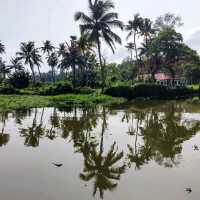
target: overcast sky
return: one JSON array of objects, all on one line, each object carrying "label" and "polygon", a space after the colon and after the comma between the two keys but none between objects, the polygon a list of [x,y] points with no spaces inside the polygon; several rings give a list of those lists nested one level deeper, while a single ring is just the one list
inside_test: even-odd
[{"label": "overcast sky", "polygon": [[[70,35],[77,35],[79,32],[78,23],[74,22],[73,17],[75,12],[80,10],[83,11],[87,11],[87,0],[0,0],[0,39],[6,46],[7,55],[6,59],[9,60],[10,57],[14,55],[19,48],[20,42],[33,41],[37,42],[37,45],[41,45],[41,42],[47,39],[52,41],[56,46],[60,41],[68,40]],[[148,17],[153,20],[158,16],[168,12],[171,12],[181,16],[185,25],[179,30],[184,36],[185,41],[193,48],[200,51],[200,10],[199,12],[200,4],[200,0],[169,0],[165,1],[161,0],[114,0],[116,6],[116,10],[119,14],[120,19],[125,22],[133,17],[134,14],[139,12],[143,17]],[[109,58],[114,61],[118,61],[127,56],[127,51],[123,48],[121,46],[113,57],[109,50],[105,48],[103,51],[107,58]],[[124,33],[119,33],[124,39],[126,34]]]}]

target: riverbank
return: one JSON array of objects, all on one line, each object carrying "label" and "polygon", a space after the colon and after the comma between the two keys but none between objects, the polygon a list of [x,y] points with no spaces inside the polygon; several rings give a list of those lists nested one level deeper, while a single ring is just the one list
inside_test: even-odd
[{"label": "riverbank", "polygon": [[67,95],[49,96],[28,95],[0,95],[0,111],[2,111],[16,109],[30,108],[37,107],[59,107],[71,105],[95,105],[99,104],[104,105],[112,105],[121,104],[126,102],[126,99],[122,98],[111,97],[111,96],[99,94],[100,95],[94,94],[65,94]]}]

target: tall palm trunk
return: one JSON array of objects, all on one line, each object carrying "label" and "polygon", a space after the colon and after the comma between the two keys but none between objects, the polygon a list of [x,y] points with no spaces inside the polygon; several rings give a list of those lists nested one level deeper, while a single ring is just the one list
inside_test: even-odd
[{"label": "tall palm trunk", "polygon": [[40,68],[41,67],[37,66],[39,74],[40,80],[41,82],[42,80],[42,76],[41,75]]},{"label": "tall palm trunk", "polygon": [[139,72],[138,58],[137,44],[136,41],[136,31],[134,34],[134,45],[135,51],[136,63],[136,67]]},{"label": "tall palm trunk", "polygon": [[51,70],[52,76],[52,82],[55,83],[55,78],[54,71],[54,67],[52,65],[51,69],[52,67],[52,72]]},{"label": "tall palm trunk", "polygon": [[103,63],[102,60],[101,51],[101,47],[99,38],[98,37],[97,42],[98,52],[100,65],[101,69],[101,73],[102,85],[102,92],[104,90],[105,84],[104,69]]},{"label": "tall palm trunk", "polygon": [[76,70],[75,67],[76,69],[75,65],[72,66],[73,76],[73,82],[72,80],[73,88],[77,87],[76,86],[76,79],[75,78],[76,74]]},{"label": "tall palm trunk", "polygon": [[35,76],[34,68],[33,65],[30,64],[30,68],[32,73],[32,77],[33,85],[35,86],[36,81]]}]

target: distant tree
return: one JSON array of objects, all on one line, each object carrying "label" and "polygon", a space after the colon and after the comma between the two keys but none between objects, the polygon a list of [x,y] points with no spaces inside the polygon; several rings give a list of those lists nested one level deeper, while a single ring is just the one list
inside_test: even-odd
[{"label": "distant tree", "polygon": [[133,36],[133,43],[128,43],[130,44],[134,44],[130,46],[134,47],[135,53],[136,61],[138,61],[138,55],[137,42],[136,38],[140,33],[142,28],[143,22],[143,20],[141,16],[140,18],[140,13],[139,15],[138,13],[134,15],[134,19],[133,20],[129,20],[127,25],[126,26],[126,30],[128,33],[126,40],[130,39],[131,36]]},{"label": "distant tree", "polygon": [[104,68],[102,57],[101,48],[101,39],[102,39],[106,42],[113,52],[114,54],[115,46],[115,42],[121,44],[121,38],[115,33],[111,30],[111,27],[114,27],[123,29],[123,24],[122,22],[118,20],[118,14],[114,12],[109,12],[110,10],[115,8],[114,4],[112,1],[108,0],[95,0],[93,3],[92,0],[89,0],[89,9],[91,14],[89,16],[82,12],[77,12],[75,15],[75,19],[76,21],[81,20],[82,24],[80,25],[80,29],[82,33],[86,33],[85,32],[89,34],[89,39],[97,44],[99,59],[101,69],[102,83],[102,87],[103,89],[105,85]]},{"label": "distant tree", "polygon": [[66,48],[65,52],[62,53],[62,57],[59,66],[59,68],[64,69],[69,69],[70,67],[72,68],[73,76],[73,87],[76,87],[76,67],[82,65],[84,61],[83,62],[83,57],[82,55],[76,39],[76,37],[72,36],[71,35],[71,39],[70,44],[66,43],[67,48]]},{"label": "distant tree", "polygon": [[143,50],[142,52],[145,56],[150,58],[150,68],[152,76],[154,76],[154,73],[160,68],[165,68],[170,71],[173,77],[175,76],[175,72],[178,66],[185,65],[186,63],[190,63],[199,62],[199,57],[197,53],[193,50],[191,50],[188,46],[183,43],[183,38],[181,34],[176,32],[174,29],[166,29],[160,32],[159,32],[157,36],[152,39],[148,44],[149,45],[143,46]]},{"label": "distant tree", "polygon": [[51,69],[52,73],[52,81],[55,82],[55,69],[57,66],[59,61],[56,53],[54,52],[52,53],[48,56],[47,61],[48,65],[50,66],[52,70]]},{"label": "distant tree", "polygon": [[149,18],[145,18],[144,17],[143,22],[141,26],[141,30],[140,28],[141,32],[141,35],[144,36],[145,43],[147,44],[149,39],[151,39],[152,35],[154,35],[156,31],[157,30],[153,28],[153,23]]},{"label": "distant tree", "polygon": [[14,69],[15,72],[24,70],[24,68],[20,60],[16,57],[17,58],[11,58],[10,63],[11,61],[10,68],[10,69]]},{"label": "distant tree", "polygon": [[80,77],[81,85],[84,86],[87,82],[88,76],[87,72],[91,61],[91,57],[94,53],[93,49],[95,46],[94,42],[91,42],[89,39],[89,34],[85,33],[82,33],[80,37],[77,42],[78,44],[78,46],[83,56],[83,65],[79,66],[80,74],[81,72],[81,79]]},{"label": "distant tree", "polygon": [[[55,48],[51,42],[52,41],[46,40],[47,41],[43,42],[43,46],[41,48],[44,54],[47,54],[47,57],[46,57],[48,65],[51,67],[52,73],[52,81],[55,82],[55,77],[54,75],[55,69],[53,68],[57,66],[52,66],[56,64],[57,65],[55,62],[56,60],[57,59],[55,53],[56,55],[55,51],[53,54],[53,52]],[[48,64],[52,63],[51,64],[51,65]]]},{"label": "distant tree", "polygon": [[6,65],[6,62],[1,59],[3,58],[0,58],[0,67],[1,81],[4,81],[6,78],[6,76],[9,72],[10,74],[10,67]]},{"label": "distant tree", "polygon": [[57,51],[58,57],[60,57],[64,55],[66,51],[66,47],[67,48],[65,43],[61,43],[61,45],[60,43]]},{"label": "distant tree", "polygon": [[35,44],[34,42],[30,42],[26,43],[22,42],[24,43],[21,43],[20,50],[17,54],[19,60],[24,60],[25,65],[29,65],[30,68],[32,73],[33,82],[34,86],[36,82],[36,78],[34,68],[35,64],[37,66],[39,71],[40,77],[41,78],[40,70],[39,69],[40,65],[42,62],[41,55],[39,54],[39,50],[35,48]]},{"label": "distant tree", "polygon": [[45,54],[46,52],[49,57],[50,53],[52,53],[52,51],[56,48],[52,45],[51,41],[47,40],[44,42],[43,41],[43,46],[41,48],[44,54]]},{"label": "distant tree", "polygon": [[162,30],[170,28],[171,29],[176,29],[174,28],[183,26],[182,18],[180,16],[176,16],[172,13],[167,13],[163,15],[158,17],[155,22],[154,26],[157,30],[158,29]]},{"label": "distant tree", "polygon": [[0,39],[0,54],[4,53],[5,51],[5,46],[4,45],[1,41]]},{"label": "distant tree", "polygon": [[135,50],[135,44],[131,42],[130,43],[126,43],[128,44],[124,47],[126,47],[130,53],[130,57],[132,62],[133,62],[133,50]]}]

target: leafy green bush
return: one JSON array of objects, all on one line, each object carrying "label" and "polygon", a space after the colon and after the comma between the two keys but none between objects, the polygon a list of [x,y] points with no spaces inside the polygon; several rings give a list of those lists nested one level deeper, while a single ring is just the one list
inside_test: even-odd
[{"label": "leafy green bush", "polygon": [[29,86],[30,76],[28,72],[22,71],[18,71],[16,72],[9,77],[8,82],[11,86],[12,85],[14,88],[21,89],[25,88]]},{"label": "leafy green bush", "polygon": [[79,94],[91,94],[95,92],[95,89],[93,89],[89,87],[85,87],[81,88],[76,89],[76,91],[75,92]]},{"label": "leafy green bush", "polygon": [[105,92],[105,94],[115,97],[123,97],[127,99],[129,99],[129,100],[134,98],[133,87],[127,86],[117,86],[119,87],[114,87],[108,88]]},{"label": "leafy green bush", "polygon": [[186,97],[191,95],[195,93],[195,91],[191,88],[182,88],[184,87],[176,88],[169,88],[165,86],[154,84],[136,84],[134,87],[126,86],[113,87],[106,90],[105,93],[106,94],[115,97],[123,97],[130,100],[136,98],[150,98],[164,99],[177,98]]},{"label": "leafy green bush", "polygon": [[13,94],[19,94],[19,91],[14,88],[10,85],[6,84],[2,84],[1,86],[0,84],[0,94],[4,94],[8,95]]},{"label": "leafy green bush", "polygon": [[146,98],[153,98],[164,97],[166,95],[167,91],[167,87],[161,85],[153,84],[138,84],[134,86],[133,89],[134,96],[135,98],[139,97]]},{"label": "leafy green bush", "polygon": [[73,92],[73,88],[72,88],[71,84],[63,82],[57,82],[59,83],[49,84],[47,86],[47,84],[43,86],[40,88],[39,89],[39,94],[42,95],[46,96],[55,95],[64,94],[71,93]]}]

